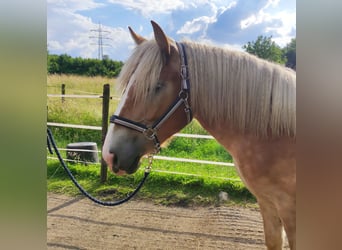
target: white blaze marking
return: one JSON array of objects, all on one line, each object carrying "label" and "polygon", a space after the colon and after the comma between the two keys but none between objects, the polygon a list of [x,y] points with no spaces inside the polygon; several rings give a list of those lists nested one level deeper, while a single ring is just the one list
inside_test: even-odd
[{"label": "white blaze marking", "polygon": [[120,99],[120,101],[117,108],[115,112],[115,115],[119,115],[126,101],[129,91],[133,84],[134,80],[131,79],[134,79],[133,75],[126,88],[124,93]]},{"label": "white blaze marking", "polygon": [[[112,143],[113,134],[115,125],[116,124],[110,123],[109,126],[105,140],[103,147],[102,154],[103,158],[107,163],[110,168],[111,168],[113,156],[109,153],[110,147],[110,146]],[[134,80],[130,80],[130,81],[127,86],[124,93],[120,99],[120,101],[116,110],[114,114],[117,115],[119,115],[121,111],[125,104],[129,92],[131,87],[132,87]],[[134,79],[133,75],[130,79]]]}]

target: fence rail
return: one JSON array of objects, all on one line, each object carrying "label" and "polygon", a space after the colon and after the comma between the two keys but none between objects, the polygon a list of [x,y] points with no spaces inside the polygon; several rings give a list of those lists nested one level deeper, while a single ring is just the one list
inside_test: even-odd
[{"label": "fence rail", "polygon": [[[50,126],[60,127],[77,128],[81,129],[98,130],[102,131],[102,127],[98,126],[81,125],[75,124],[56,123],[52,122],[47,122],[47,125]],[[191,138],[200,139],[216,139],[212,136],[208,135],[195,134],[191,134],[177,133],[172,136],[179,137]]]},{"label": "fence rail", "polygon": [[[172,157],[166,156],[156,155],[155,154],[154,159],[161,160],[170,161],[181,162],[196,163],[201,164],[216,165],[223,166],[234,167],[234,163],[222,162],[212,161],[204,160],[192,159],[184,158]],[[79,149],[72,149],[62,148],[58,148],[59,151],[66,151],[71,150],[74,152],[90,152],[101,153],[101,151],[99,150]]]},{"label": "fence rail", "polygon": [[[47,94],[48,97],[63,98],[81,98],[94,99],[103,98],[103,95],[86,95],[70,94]],[[108,98],[116,100],[120,100],[120,98],[118,97],[111,96]]]}]

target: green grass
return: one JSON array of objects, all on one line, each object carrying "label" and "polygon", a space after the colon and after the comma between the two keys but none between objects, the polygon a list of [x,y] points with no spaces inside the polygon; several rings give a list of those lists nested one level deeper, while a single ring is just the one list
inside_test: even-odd
[{"label": "green grass", "polygon": [[[255,199],[249,192],[239,179],[234,167],[156,160],[153,164],[153,170],[137,198],[151,200],[159,204],[172,205],[181,205],[185,206],[217,204],[217,198],[220,191],[228,192],[230,199],[230,203],[244,204],[249,203],[255,203]],[[82,185],[93,194],[105,199],[119,198],[134,189],[143,175],[143,168],[148,162],[144,158],[140,171],[131,176],[119,177],[109,173],[108,180],[105,184],[101,184],[99,175],[100,169],[99,164],[86,166],[78,164],[68,164]],[[60,98],[48,98],[47,102],[48,121],[73,124],[101,126],[102,99],[71,99],[67,98],[63,104]],[[166,156],[224,162],[232,162],[232,158],[221,145],[214,140],[204,139],[195,139],[175,137],[160,154]],[[66,94],[81,94],[82,91],[90,93],[101,93],[104,84],[112,81],[111,95],[117,95],[114,90],[115,81],[104,78],[94,78],[67,76],[57,76],[48,76],[48,94],[60,93],[60,84],[66,83]],[[101,131],[55,127],[51,128],[59,148],[66,148],[67,144],[72,142],[89,141],[96,142],[101,150]],[[77,195],[79,192],[66,175],[63,169],[57,161],[47,159],[48,173],[48,191]],[[180,133],[208,134],[195,119],[191,124],[184,128]],[[110,108],[110,113],[114,112],[118,102],[111,99]],[[159,172],[164,171],[186,173],[182,175]]]},{"label": "green grass", "polygon": [[[215,205],[219,205],[218,196],[220,191],[228,192],[230,200],[225,205],[237,204],[246,206],[255,203],[255,199],[241,183],[240,181],[230,181],[222,179],[210,178],[203,176],[196,177],[183,175],[173,175],[152,171],[143,187],[134,199],[142,199],[151,201],[157,204],[170,205],[187,206],[201,205],[199,206]],[[75,177],[86,190],[93,195],[103,200],[116,200],[124,198],[127,194],[133,191],[143,177],[143,169],[132,175],[121,177],[108,173],[108,177],[106,183],[102,184],[99,176],[100,168],[98,164],[85,166],[80,164],[68,164]],[[48,191],[72,195],[76,195],[80,193],[69,178],[58,161],[54,160],[48,160],[47,181]]]}]

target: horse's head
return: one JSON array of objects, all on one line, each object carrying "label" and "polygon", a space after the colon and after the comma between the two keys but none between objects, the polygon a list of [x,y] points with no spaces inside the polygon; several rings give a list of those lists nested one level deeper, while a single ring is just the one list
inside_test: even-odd
[{"label": "horse's head", "polygon": [[134,32],[130,27],[129,29],[132,37],[137,45],[134,52],[127,61],[122,69],[118,82],[123,89],[123,93],[117,109],[115,113],[111,118],[111,122],[105,140],[102,152],[103,158],[107,163],[109,168],[117,174],[133,174],[138,168],[141,157],[146,154],[158,152],[160,144],[187,124],[191,119],[191,114],[188,104],[188,87],[184,78],[180,72],[183,59],[181,55],[182,51],[175,42],[168,38],[162,30],[156,23],[152,21],[155,40],[148,41]]}]

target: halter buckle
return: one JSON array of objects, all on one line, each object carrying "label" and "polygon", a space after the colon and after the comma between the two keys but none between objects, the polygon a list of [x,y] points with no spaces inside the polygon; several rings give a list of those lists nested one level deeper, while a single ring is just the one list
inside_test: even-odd
[{"label": "halter buckle", "polygon": [[186,65],[181,65],[181,71],[180,73],[183,80],[187,80],[189,79],[188,70],[188,66]]}]

